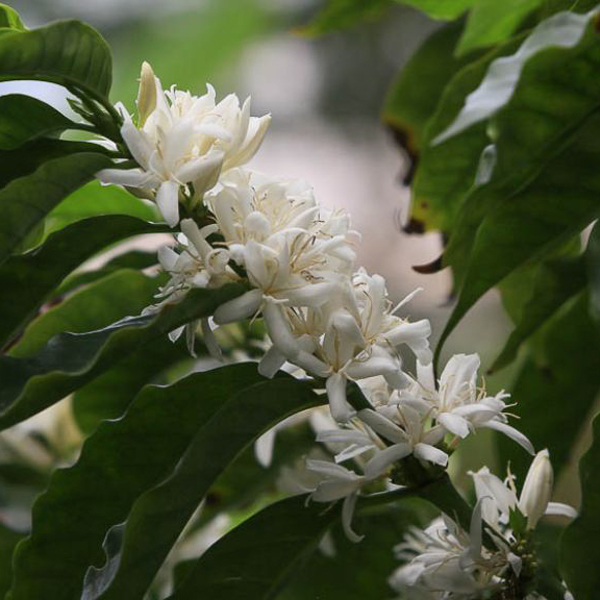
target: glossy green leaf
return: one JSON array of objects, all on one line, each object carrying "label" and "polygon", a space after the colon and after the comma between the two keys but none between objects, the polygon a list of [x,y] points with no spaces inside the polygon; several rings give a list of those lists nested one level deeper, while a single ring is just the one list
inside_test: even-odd
[{"label": "glossy green leaf", "polygon": [[16,30],[25,31],[26,29],[18,13],[14,9],[9,6],[4,4],[0,4],[0,27],[3,28],[15,29]]},{"label": "glossy green leaf", "polygon": [[78,126],[55,109],[44,102],[28,96],[16,94],[0,96],[0,149],[7,150],[15,149],[23,144],[36,138],[58,134],[70,128],[77,128]]},{"label": "glossy green leaf", "polygon": [[17,543],[24,538],[24,534],[13,530],[0,522],[0,597],[3,597],[10,588],[12,581],[12,556]]},{"label": "glossy green leaf", "polygon": [[209,598],[213,600],[264,600],[276,598],[282,586],[300,564],[310,556],[327,530],[340,516],[339,504],[332,508],[327,505],[313,502],[307,506],[305,496],[283,500],[261,511],[228,534],[211,547],[188,573],[182,584],[168,600],[195,600],[199,598]]},{"label": "glossy green leaf", "polygon": [[[403,541],[404,535],[410,526],[423,526],[437,515],[435,510],[428,510],[424,503],[406,500],[398,503],[372,511],[364,511],[353,519],[353,529],[366,535],[359,544],[349,541],[339,524],[335,524],[330,530],[333,555],[327,555],[320,549],[314,551],[305,565],[301,565],[295,572],[292,579],[282,593],[277,596],[277,600],[302,600],[321,597],[331,600],[379,600],[393,597],[393,593],[387,583],[388,578],[401,563],[395,558],[394,547]],[[360,569],[356,569],[356,565],[360,565]]]},{"label": "glossy green leaf", "polygon": [[283,419],[297,412],[324,403],[324,398],[315,394],[307,383],[288,377],[279,377],[273,380],[264,380],[246,388],[227,401],[196,435],[186,451],[173,474],[161,484],[144,494],[135,504],[126,524],[122,546],[117,553],[109,555],[105,568],[91,570],[86,578],[85,597],[89,600],[103,600],[142,597],[185,526],[220,473],[247,447],[261,434]]},{"label": "glossy green leaf", "polygon": [[130,269],[143,270],[158,264],[157,256],[155,252],[147,252],[139,250],[133,250],[119,255],[109,260],[96,270],[79,270],[74,272],[63,281],[60,286],[53,291],[50,297],[51,300],[59,299],[62,296],[82,286],[87,285],[105,277],[121,269]]},{"label": "glossy green leaf", "polygon": [[22,255],[13,256],[0,266],[0,280],[11,292],[0,297],[0,312],[3,316],[0,326],[0,342],[3,346],[11,337],[20,332],[26,321],[32,317],[50,294],[65,278],[75,268],[110,244],[135,235],[165,231],[164,227],[142,221],[132,217],[120,215],[89,218],[73,224],[51,235],[43,245],[32,251]]},{"label": "glossy green leaf", "polygon": [[102,561],[102,542],[109,528],[124,521],[138,497],[167,476],[175,467],[190,442],[207,424],[222,405],[238,392],[261,380],[254,364],[241,364],[192,375],[168,387],[149,386],[135,400],[127,414],[118,421],[104,422],[85,443],[77,463],[70,468],[56,471],[47,490],[37,501],[33,510],[32,535],[18,548],[15,560],[15,576],[10,598],[14,600],[35,599],[69,600],[80,597],[83,578],[87,567]]},{"label": "glossy green leaf", "polygon": [[489,118],[508,103],[520,81],[523,68],[536,55],[555,48],[569,49],[578,45],[583,38],[591,16],[565,12],[554,16],[540,23],[527,38],[517,52],[511,56],[496,60],[491,64],[485,77],[478,88],[467,97],[464,107],[453,122],[433,140],[434,144],[441,143],[472,126]]},{"label": "glossy green leaf", "polygon": [[477,88],[486,73],[491,62],[498,57],[512,53],[519,45],[522,39],[514,39],[490,52],[458,71],[445,88],[437,108],[425,129],[423,147],[413,188],[413,214],[416,219],[424,221],[428,228],[451,230],[466,194],[476,183],[478,166],[483,151],[490,142],[483,124],[477,125],[442,144],[432,146],[432,140],[452,122],[463,106],[467,95]]},{"label": "glossy green leaf", "polygon": [[451,20],[458,17],[475,4],[478,0],[394,0],[398,3],[411,6],[418,9],[423,12],[436,19]]},{"label": "glossy green leaf", "polygon": [[44,163],[31,175],[14,180],[0,190],[0,212],[2,216],[0,223],[0,263],[4,262],[12,251],[16,248],[45,216],[68,195],[92,179],[97,171],[110,165],[110,160],[102,154],[85,153],[72,155],[54,159]]},{"label": "glossy green leaf", "polygon": [[9,354],[12,358],[25,359],[40,352],[53,336],[67,331],[72,334],[82,334],[108,327],[126,315],[139,314],[152,302],[160,281],[135,270],[120,270],[82,289],[45,311],[36,319],[31,322]]},{"label": "glossy green leaf", "polygon": [[[539,334],[540,338],[536,343],[537,352],[528,358],[521,368],[511,391],[511,399],[517,406],[511,410],[520,416],[518,427],[531,441],[537,451],[548,447],[556,474],[567,464],[577,436],[587,419],[600,389],[600,340],[593,321],[588,314],[587,306],[588,298],[584,295],[573,301],[551,320]],[[510,461],[511,469],[521,479],[527,471],[531,459],[510,440],[501,439],[501,465]]]},{"label": "glossy green leaf", "polygon": [[0,392],[0,428],[6,428],[41,411],[94,379],[128,356],[182,325],[199,318],[210,316],[219,305],[243,293],[246,289],[238,284],[230,284],[214,290],[192,290],[180,304],[164,308],[159,314],[125,318],[103,329],[82,334],[62,333],[56,336],[35,356],[26,358],[0,357],[0,379],[4,382]]},{"label": "glossy green leaf", "polygon": [[[600,146],[596,133],[600,124],[598,118],[592,118],[585,124],[571,146],[549,163],[527,186],[523,186],[518,192],[482,187],[475,192],[463,209],[464,218],[460,222],[447,251],[446,260],[451,264],[459,264],[465,275],[458,302],[451,315],[438,344],[438,355],[446,338],[466,313],[481,296],[526,261],[542,258],[565,243],[595,219],[600,209],[600,178],[593,167],[600,158]],[[467,223],[487,208],[480,226],[474,230],[467,230]],[[469,214],[468,209],[476,200],[480,202]]]},{"label": "glossy green leaf", "polygon": [[580,461],[579,470],[582,489],[582,504],[579,517],[570,525],[564,533],[561,542],[561,561],[562,573],[567,585],[577,600],[595,600],[600,586],[600,571],[597,567],[600,563],[600,546],[598,542],[600,535],[600,513],[598,509],[600,505],[600,418],[595,417],[593,427],[593,444]]},{"label": "glossy green leaf", "polygon": [[597,222],[593,228],[589,238],[586,250],[586,261],[587,273],[589,281],[590,307],[590,312],[593,318],[600,323],[600,228]]},{"label": "glossy green leaf", "polygon": [[526,270],[523,281],[526,295],[520,314],[515,319],[516,325],[499,356],[495,361],[490,370],[494,371],[502,368],[510,363],[514,359],[521,344],[547,322],[550,317],[554,314],[571,298],[582,290],[585,286],[587,281],[585,267],[581,258],[571,259],[554,259],[540,264]]},{"label": "glossy green leaf", "polygon": [[0,36],[0,79],[40,79],[68,86],[75,86],[100,98],[106,98],[110,90],[112,74],[112,61],[110,49],[100,34],[90,26],[78,21],[70,20],[56,22],[36,30],[7,32]]},{"label": "glossy green leaf", "polygon": [[[425,126],[433,114],[447,83],[458,70],[465,66],[466,62],[450,58],[462,31],[462,23],[457,22],[449,24],[434,32],[423,44],[401,70],[398,77],[392,84],[385,102],[382,115],[383,119],[393,130],[414,160],[423,147]],[[421,82],[415,86],[415,81]]]},{"label": "glossy green leaf", "polygon": [[124,214],[148,221],[162,222],[162,218],[159,214],[154,204],[137,198],[120,187],[112,185],[108,186],[101,184],[95,179],[72,193],[47,215],[45,226],[45,236],[77,221],[90,217],[111,214]]},{"label": "glossy green leaf", "polygon": [[504,0],[500,3],[496,0],[478,0],[474,5],[468,16],[464,33],[456,50],[460,56],[476,49],[488,47],[503,41],[512,35],[527,16],[541,5],[544,0]]},{"label": "glossy green leaf", "polygon": [[380,18],[384,13],[384,11],[392,5],[392,0],[328,0],[327,5],[306,25],[300,28],[300,33],[313,36],[321,35],[352,26],[363,21],[368,21]]}]

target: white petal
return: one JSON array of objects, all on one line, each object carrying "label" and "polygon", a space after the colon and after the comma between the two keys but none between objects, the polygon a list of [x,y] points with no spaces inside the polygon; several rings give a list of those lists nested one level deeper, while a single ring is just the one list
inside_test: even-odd
[{"label": "white petal", "polygon": [[526,436],[508,424],[495,420],[491,420],[479,426],[496,430],[508,436],[521,446],[532,455],[534,455],[535,451],[533,446]]},{"label": "white petal", "polygon": [[208,350],[210,355],[216,360],[220,362],[223,360],[223,355],[220,347],[212,329],[210,326],[208,317],[201,319],[201,328],[204,342]]},{"label": "white petal", "polygon": [[214,321],[218,324],[224,324],[234,322],[254,316],[259,309],[262,302],[263,296],[261,291],[256,289],[248,291],[244,294],[225,303],[217,308],[214,315]]},{"label": "white petal", "polygon": [[101,183],[121,185],[131,187],[139,188],[144,187],[148,184],[149,178],[148,174],[140,169],[122,169],[115,168],[111,169],[104,169],[96,173],[96,176]]},{"label": "white petal", "polygon": [[167,224],[171,227],[173,227],[177,225],[179,221],[179,201],[178,197],[179,189],[179,185],[173,181],[165,181],[160,186],[156,195],[156,203]]},{"label": "white petal", "polygon": [[414,455],[418,458],[442,466],[446,466],[448,461],[448,455],[441,450],[432,446],[421,443],[417,443],[414,448]]},{"label": "white petal", "polygon": [[276,433],[276,428],[271,428],[257,439],[254,446],[255,456],[260,465],[266,468],[269,467],[272,461],[273,451]]},{"label": "white petal", "polygon": [[274,345],[288,360],[293,361],[294,357],[300,352],[300,348],[296,338],[292,332],[290,324],[285,315],[281,306],[270,301],[266,301],[263,306],[262,311],[264,322],[268,333]]},{"label": "white petal", "polygon": [[411,448],[409,444],[405,443],[397,444],[380,451],[366,464],[364,474],[366,479],[375,479],[385,472],[388,467],[395,462],[404,458],[411,453]]},{"label": "white petal", "polygon": [[455,397],[466,384],[473,389],[476,384],[477,371],[480,365],[480,360],[477,354],[466,355],[464,354],[458,354],[451,357],[447,363],[440,378],[440,388],[445,388],[446,397],[450,399]]},{"label": "white petal", "polygon": [[342,524],[344,532],[350,541],[357,543],[361,541],[364,537],[356,534],[352,529],[352,520],[357,499],[357,494],[352,494],[345,498],[342,508]]},{"label": "white petal", "polygon": [[330,408],[332,416],[337,422],[342,423],[346,422],[356,414],[356,412],[347,401],[346,396],[346,378],[342,375],[338,373],[334,373],[327,378],[326,385]]},{"label": "white petal", "polygon": [[285,363],[287,358],[273,345],[264,355],[259,363],[258,370],[261,375],[270,379],[274,376]]},{"label": "white petal", "polygon": [[436,417],[436,421],[444,427],[449,432],[463,439],[469,435],[470,431],[468,422],[462,417],[456,414],[449,412],[443,412]]},{"label": "white petal", "polygon": [[407,441],[406,433],[394,423],[379,413],[371,409],[364,409],[359,411],[358,417],[376,432],[392,442],[399,444],[403,443]]},{"label": "white petal", "polygon": [[577,510],[570,506],[562,503],[554,502],[549,502],[547,506],[546,510],[544,514],[547,516],[562,516],[570,518],[576,518],[578,514]]}]

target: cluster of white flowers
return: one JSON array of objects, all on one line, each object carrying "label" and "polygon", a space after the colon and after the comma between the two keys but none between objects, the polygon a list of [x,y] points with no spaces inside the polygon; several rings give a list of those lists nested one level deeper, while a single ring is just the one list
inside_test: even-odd
[{"label": "cluster of white flowers", "polygon": [[[527,547],[520,544],[526,533],[534,529],[543,515],[576,517],[575,509],[567,505],[550,501],[553,487],[553,473],[548,451],[544,450],[536,455],[531,465],[519,496],[516,491],[515,479],[510,473],[504,482],[484,467],[475,473],[470,473],[474,481],[477,504],[473,513],[469,533],[446,515],[434,520],[425,530],[413,529],[396,548],[397,558],[405,563],[396,570],[389,580],[390,585],[405,598],[420,600],[465,600],[481,597],[482,593],[499,591],[510,577],[518,580],[526,566],[522,554],[527,556]],[[485,547],[482,542],[484,529],[494,548]],[[542,596],[530,594],[526,600],[543,600]],[[514,531],[512,523],[516,516],[518,531]]]},{"label": "cluster of white flowers", "polygon": [[[287,364],[303,370],[325,389],[336,428],[318,431],[317,440],[335,449],[335,461],[311,460],[306,465],[321,478],[310,497],[319,503],[343,500],[342,519],[347,536],[357,541],[362,538],[351,530],[352,517],[358,497],[369,489],[392,488],[403,483],[397,472],[398,462],[411,457],[426,469],[442,469],[458,443],[479,428],[493,429],[505,434],[533,454],[533,447],[527,438],[508,423],[507,393],[488,395],[477,379],[479,356],[459,354],[451,358],[436,383],[428,340],[432,329],[427,319],[412,322],[398,315],[415,291],[395,307],[389,298],[384,278],[356,267],[356,246],[360,238],[346,212],[326,210],[318,204],[307,182],[267,176],[244,167],[261,144],[271,117],[251,118],[249,99],[241,105],[233,94],[216,103],[213,87],[201,98],[173,88],[165,92],[149,66],[143,64],[136,123],[122,106],[122,137],[136,166],[127,161],[99,174],[102,181],[124,185],[139,196],[155,201],[170,227],[179,226],[172,245],[159,250],[159,262],[170,277],[157,296],[159,302],[146,310],[152,312],[179,301],[193,288],[215,288],[232,281],[246,281],[250,290],[217,308],[212,320],[201,320],[204,341],[213,355],[220,356],[212,327],[262,315],[270,343],[258,370],[269,378]],[[510,479],[508,487],[484,469],[473,475],[479,499],[469,533],[445,516],[422,532],[414,532],[399,549],[399,556],[410,561],[392,577],[393,586],[415,598],[465,598],[499,584],[507,570],[519,571],[521,559],[513,553],[507,517],[515,509],[525,515],[531,528],[548,508],[552,512],[547,481],[547,453],[537,456],[519,500]],[[400,348],[408,348],[416,357],[416,377],[404,371]],[[171,332],[173,341],[185,331],[191,352],[198,322]],[[351,406],[346,393],[350,382],[362,395],[362,405]],[[482,544],[482,516],[496,547],[491,550]],[[357,470],[339,464],[351,460]],[[266,438],[268,456],[273,436]]]}]

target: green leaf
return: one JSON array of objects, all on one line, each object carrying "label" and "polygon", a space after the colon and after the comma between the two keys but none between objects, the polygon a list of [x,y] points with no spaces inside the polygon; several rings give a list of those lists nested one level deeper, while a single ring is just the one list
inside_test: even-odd
[{"label": "green leaf", "polygon": [[38,29],[27,31],[9,31],[0,36],[0,79],[6,80],[17,79],[33,79],[51,81],[68,87],[74,86],[102,99],[107,98],[111,86],[112,70],[112,60],[109,46],[99,33],[90,26],[78,21],[70,20],[56,22]]},{"label": "green leaf", "polygon": [[25,31],[26,29],[18,13],[14,9],[9,6],[4,4],[0,4],[0,28],[6,28],[18,30]]},{"label": "green leaf", "polygon": [[[556,474],[566,465],[578,434],[585,423],[600,389],[600,342],[595,326],[588,313],[587,306],[588,299],[584,293],[553,318],[540,333],[536,345],[541,350],[528,358],[519,373],[512,389],[511,400],[517,404],[514,410],[520,417],[518,427],[521,432],[527,435],[537,450],[548,447]],[[527,471],[531,459],[507,439],[500,439],[501,465],[510,461],[511,469],[520,479]]]},{"label": "green leaf", "polygon": [[51,294],[50,301],[55,300],[76,289],[94,282],[122,269],[133,269],[141,271],[150,267],[157,265],[158,261],[157,256],[155,252],[147,252],[139,250],[133,250],[119,255],[109,260],[102,266],[95,270],[90,271],[84,270],[76,271],[66,278]]},{"label": "green leaf", "polygon": [[85,334],[91,331],[97,331],[110,326],[125,315],[138,314],[152,302],[159,283],[156,278],[149,277],[140,272],[132,270],[120,270],[80,290],[43,313],[28,326],[23,335],[9,353],[12,358],[25,359],[38,353],[46,346],[51,338],[67,330],[71,334]]},{"label": "green leaf", "polygon": [[446,87],[436,110],[427,125],[424,134],[423,148],[413,188],[413,214],[416,219],[423,220],[429,228],[437,228],[446,231],[451,230],[465,195],[476,183],[477,168],[483,151],[490,142],[483,124],[476,125],[444,143],[433,147],[432,140],[452,122],[463,106],[466,98],[479,85],[492,61],[497,58],[512,53],[520,45],[522,37],[510,41],[459,70]]},{"label": "green leaf", "polygon": [[600,227],[597,222],[593,228],[589,238],[586,250],[586,268],[589,282],[590,308],[590,315],[598,322],[600,322]]},{"label": "green leaf", "polygon": [[313,36],[323,35],[334,31],[352,26],[363,21],[368,21],[377,19],[381,17],[386,9],[392,5],[392,0],[328,0],[328,2],[310,22],[299,29],[302,34]]},{"label": "green leaf", "polygon": [[[394,597],[386,581],[401,564],[395,557],[394,547],[403,541],[403,537],[409,526],[423,526],[437,515],[421,502],[405,500],[402,502],[372,511],[364,511],[356,516],[353,522],[353,527],[356,531],[365,533],[365,538],[358,544],[349,541],[338,524],[334,524],[330,531],[334,554],[330,556],[319,550],[313,552],[306,565],[299,568],[290,583],[281,594],[277,596],[277,600],[303,600],[322,597],[328,600],[378,600]],[[360,569],[356,569],[356,565],[360,565]],[[347,576],[352,571],[352,577]]]},{"label": "green leaf", "polygon": [[57,158],[44,163],[31,175],[13,180],[0,191],[0,213],[3,217],[0,221],[0,263],[4,262],[12,251],[16,248],[45,216],[68,195],[92,179],[97,171],[110,165],[111,161],[103,154],[84,153]]},{"label": "green leaf", "polygon": [[23,326],[36,312],[55,287],[59,285],[71,271],[110,244],[135,235],[167,231],[165,227],[145,222],[128,216],[115,215],[90,218],[73,224],[51,235],[43,245],[34,250],[22,255],[13,256],[0,266],[0,280],[12,293],[0,297],[0,313],[4,317],[0,323],[0,345],[4,345],[11,337],[20,332]]},{"label": "green leaf", "polygon": [[22,540],[25,536],[24,534],[13,530],[0,522],[0,597],[4,598],[6,592],[10,589],[12,581],[12,556],[17,543]]},{"label": "green leaf", "polygon": [[156,221],[161,222],[162,218],[156,209],[154,204],[137,198],[120,187],[112,185],[108,186],[100,184],[97,180],[93,180],[72,193],[55,208],[51,211],[46,219],[45,230],[46,235],[63,228],[72,223],[90,217],[111,214],[124,214],[148,221]]},{"label": "green leaf", "polygon": [[[385,122],[390,125],[414,159],[424,144],[424,129],[434,112],[446,85],[456,72],[464,66],[467,62],[450,58],[462,31],[462,23],[456,22],[447,25],[434,32],[424,43],[401,70],[398,77],[392,84],[384,105],[382,116]],[[416,81],[420,82],[417,86]]]},{"label": "green leaf", "polygon": [[254,364],[242,364],[194,374],[168,387],[149,386],[138,396],[125,416],[117,421],[104,422],[84,444],[80,457],[74,466],[54,472],[47,490],[34,504],[31,536],[19,546],[15,558],[14,581],[10,600],[35,599],[69,600],[80,597],[84,574],[89,565],[101,563],[102,557],[102,542],[109,528],[123,522],[140,494],[160,482],[174,469],[189,443],[226,401],[236,393],[261,380]]},{"label": "green leaf", "polygon": [[283,500],[259,512],[213,545],[189,571],[182,584],[168,600],[196,600],[201,597],[213,600],[264,600],[276,598],[282,586],[304,560],[308,558],[330,526],[340,517],[339,503],[331,509],[327,504],[311,503],[307,506],[305,496]]},{"label": "green leaf", "polygon": [[583,38],[591,16],[565,12],[549,18],[538,25],[515,54],[492,63],[485,77],[478,88],[468,97],[462,110],[451,124],[433,140],[434,144],[441,143],[472,126],[489,118],[508,103],[521,79],[521,74],[525,65],[535,56],[554,49],[569,49],[577,46]]},{"label": "green leaf", "polygon": [[136,502],[127,521],[122,545],[118,552],[110,555],[104,569],[90,571],[86,579],[85,596],[88,600],[134,598],[143,596],[183,529],[218,476],[234,459],[260,435],[285,418],[297,412],[324,403],[324,398],[315,394],[307,383],[288,377],[282,377],[256,383],[229,399],[223,406],[197,434],[186,451],[173,474],[165,481],[145,494]]},{"label": "green leaf", "polygon": [[461,56],[475,49],[488,47],[503,41],[512,35],[527,16],[541,5],[544,0],[504,0],[500,2],[493,0],[477,0],[469,14],[464,33],[458,45],[457,54]]},{"label": "green leaf", "polygon": [[408,5],[414,7],[436,19],[451,20],[458,17],[475,4],[478,0],[394,0],[402,5]]},{"label": "green leaf", "polygon": [[454,235],[463,235],[459,249],[451,242],[447,251],[449,264],[467,265],[458,302],[449,319],[438,344],[438,356],[445,340],[464,315],[483,294],[527,261],[540,259],[565,243],[595,219],[600,209],[600,181],[595,166],[600,158],[600,147],[597,134],[600,122],[597,117],[588,121],[570,147],[546,166],[529,184],[516,192],[479,188],[472,197],[487,206],[487,211],[469,246],[465,245],[473,234],[466,229],[466,224],[481,207],[468,214],[469,203],[464,208],[465,218],[460,222],[461,230]]},{"label": "green leaf", "polygon": [[582,489],[582,503],[579,517],[573,521],[563,534],[561,541],[561,560],[562,574],[569,589],[577,600],[595,600],[600,586],[600,571],[597,567],[600,563],[600,546],[598,542],[600,535],[600,513],[597,509],[600,505],[600,418],[596,417],[593,424],[593,442],[591,447],[580,461],[579,470]]},{"label": "green leaf", "polygon": [[491,367],[490,371],[498,370],[509,364],[514,359],[521,344],[536,331],[571,298],[582,290],[587,283],[585,267],[581,258],[571,259],[555,259],[543,262],[532,268],[528,266],[523,274],[526,296],[522,310],[516,321],[516,326],[506,343],[502,351]]},{"label": "green leaf", "polygon": [[25,143],[39,137],[50,136],[60,133],[68,129],[77,129],[78,125],[44,102],[28,96],[16,94],[0,96],[0,149],[7,150],[15,149]]},{"label": "green leaf", "polygon": [[131,354],[142,349],[154,340],[187,323],[200,318],[210,316],[219,305],[243,293],[246,289],[238,284],[231,284],[212,290],[192,290],[181,303],[164,308],[159,314],[125,318],[103,329],[82,334],[62,333],[56,336],[35,356],[21,359],[8,356],[0,356],[0,379],[4,382],[0,392],[0,428],[4,429],[43,410],[94,379]]}]

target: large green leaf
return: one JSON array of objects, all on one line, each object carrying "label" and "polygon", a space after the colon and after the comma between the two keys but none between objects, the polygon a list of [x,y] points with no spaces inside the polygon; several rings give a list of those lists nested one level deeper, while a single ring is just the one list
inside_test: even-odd
[{"label": "large green leaf", "polygon": [[201,597],[213,600],[264,600],[276,598],[283,584],[315,549],[328,528],[339,518],[339,505],[333,508],[323,504],[312,503],[307,506],[305,496],[283,500],[263,510],[232,531],[211,547],[188,573],[182,584],[168,600],[196,600]]},{"label": "large green leaf", "polygon": [[142,221],[132,217],[121,215],[97,217],[83,220],[73,224],[51,235],[43,245],[32,251],[22,255],[13,256],[0,266],[0,281],[11,293],[0,297],[0,313],[4,317],[0,323],[0,344],[4,345],[11,337],[20,332],[26,321],[32,317],[54,288],[58,286],[71,271],[108,245],[128,237],[145,233],[154,233],[165,231],[164,227]]},{"label": "large green leaf", "polygon": [[97,331],[107,327],[121,319],[123,315],[140,314],[142,310],[152,303],[158,284],[157,279],[145,275],[138,271],[125,269],[116,272],[82,289],[45,311],[36,319],[29,324],[22,336],[8,354],[16,359],[25,359],[40,352],[54,336],[67,331],[71,334],[85,334],[91,331]]},{"label": "large green leaf", "polygon": [[491,46],[503,41],[512,35],[525,18],[528,15],[542,4],[543,0],[504,0],[500,2],[493,0],[477,0],[469,14],[463,35],[457,49],[457,54],[463,55],[475,49]]},{"label": "large green leaf", "polygon": [[465,66],[466,62],[450,58],[462,31],[462,23],[456,22],[447,25],[434,32],[414,54],[408,64],[403,67],[390,89],[384,105],[382,117],[400,139],[414,160],[423,147],[425,126],[433,114],[447,83],[458,70]]},{"label": "large green leaf", "polygon": [[577,600],[596,600],[600,586],[600,571],[597,567],[600,563],[600,545],[597,541],[600,537],[600,513],[598,509],[600,505],[600,418],[595,417],[593,427],[593,443],[580,462],[580,475],[583,495],[580,515],[567,529],[564,533],[561,542],[561,560],[562,574],[569,588]]},{"label": "large green leaf", "polygon": [[[297,497],[282,501],[262,511],[232,531],[212,546],[187,573],[181,585],[168,600],[184,600],[204,597],[216,600],[268,600],[276,598],[281,587],[313,552],[326,531],[339,518],[339,503],[331,508],[313,502],[307,506],[305,498]],[[356,512],[367,514],[377,508],[416,496],[436,504],[450,516],[455,517],[458,511],[459,521],[469,520],[471,512],[449,482],[448,477],[444,475],[415,488],[407,488],[390,493],[383,493],[360,499]]]},{"label": "large green leaf", "polygon": [[19,546],[15,559],[15,576],[10,598],[14,600],[35,599],[69,600],[80,597],[85,569],[102,561],[102,542],[109,528],[125,520],[138,497],[167,476],[174,468],[190,442],[207,424],[222,405],[238,392],[261,380],[253,363],[226,367],[205,373],[196,373],[168,387],[149,386],[138,396],[125,416],[117,421],[104,422],[84,444],[80,458],[72,468],[56,471],[47,490],[34,505],[31,536]]},{"label": "large green leaf", "polygon": [[590,312],[595,321],[600,323],[600,227],[597,222],[593,228],[589,238],[586,250],[586,264],[589,283],[590,305]]},{"label": "large green leaf", "polygon": [[10,588],[12,581],[12,558],[13,552],[18,542],[24,538],[24,534],[13,530],[6,526],[0,520],[0,597],[3,598],[6,593]]},{"label": "large green leaf", "polygon": [[502,368],[510,363],[514,359],[521,344],[539,328],[572,297],[583,289],[587,281],[583,258],[572,258],[570,259],[554,259],[542,262],[538,265],[526,266],[521,275],[525,296],[522,307],[515,319],[516,325],[499,356],[495,361],[490,370],[494,371]]},{"label": "large green leaf", "polygon": [[[328,555],[321,551],[314,551],[305,566],[300,565],[289,584],[281,594],[277,596],[277,600],[302,600],[321,597],[331,600],[380,600],[394,597],[387,583],[388,578],[400,564],[396,558],[393,548],[402,541],[409,526],[424,525],[437,514],[421,502],[406,500],[400,503],[380,508],[374,511],[364,511],[357,515],[353,523],[353,529],[366,535],[359,544],[349,541],[337,523],[330,529],[333,554]],[[360,569],[356,569],[357,564],[361,565]]]},{"label": "large green leaf", "polygon": [[110,90],[112,74],[112,61],[110,49],[100,34],[90,26],[78,21],[71,20],[57,22],[38,29],[27,31],[12,31],[4,33],[0,36],[0,79],[40,79],[57,83],[67,86],[75,86],[100,98],[106,98]]},{"label": "large green leaf", "polygon": [[[465,314],[482,295],[526,261],[541,258],[564,244],[595,218],[600,210],[600,177],[595,167],[600,159],[600,145],[597,134],[600,124],[596,118],[587,122],[573,144],[545,167],[529,185],[516,192],[497,190],[486,195],[481,191],[476,198],[487,204],[488,210],[470,245],[461,247],[459,256],[464,256],[467,266],[458,302],[451,315],[438,344],[438,355],[446,338]],[[452,244],[448,249],[450,264],[459,259]],[[461,223],[465,238],[474,235],[463,228],[470,217],[465,211],[465,218]]]},{"label": "large green leaf", "polygon": [[468,96],[462,110],[450,125],[434,139],[434,143],[440,143],[478,123],[488,119],[508,103],[520,81],[523,68],[536,55],[556,48],[569,49],[575,47],[580,43],[590,20],[590,15],[583,15],[565,12],[554,16],[540,23],[527,38],[517,52],[509,57],[496,60],[491,64],[485,77],[478,88]]},{"label": "large green leaf", "polygon": [[[568,305],[565,310],[556,315],[539,334],[540,338],[536,343],[537,352],[526,360],[520,371],[512,390],[512,399],[517,405],[514,410],[520,417],[518,427],[531,441],[537,450],[549,448],[554,467],[557,473],[566,465],[578,434],[584,425],[600,389],[600,342],[597,331],[587,309],[588,298],[584,294]],[[521,477],[526,473],[530,459],[511,442],[505,439],[500,439],[501,464],[511,463],[511,470]]]},{"label": "large green leaf", "polygon": [[227,401],[196,435],[172,475],[165,481],[145,494],[136,502],[127,521],[121,548],[110,554],[104,569],[90,571],[86,579],[85,598],[103,600],[142,597],[185,526],[220,473],[247,447],[261,434],[286,417],[300,411],[323,403],[325,399],[312,391],[309,384],[286,376],[257,383],[245,389]]},{"label": "large green leaf", "polygon": [[454,19],[458,17],[475,4],[477,0],[394,0],[401,4],[412,6],[424,12],[430,16],[437,19],[450,20]]},{"label": "large green leaf", "polygon": [[308,35],[322,35],[333,31],[351,26],[361,22],[376,19],[382,16],[385,10],[392,5],[392,0],[328,0],[327,5],[306,25],[300,29],[301,33]]},{"label": "large green leaf", "polygon": [[45,224],[45,236],[77,221],[90,217],[111,214],[124,214],[148,221],[161,221],[162,218],[152,203],[137,198],[120,187],[112,185],[108,186],[100,184],[97,180],[93,180],[71,194],[48,214]]},{"label": "large green leaf", "polygon": [[26,29],[18,13],[14,9],[9,6],[4,4],[0,4],[0,28],[6,28],[13,29],[23,31]]},{"label": "large green leaf", "polygon": [[131,354],[141,350],[156,338],[163,336],[180,326],[199,318],[210,316],[219,305],[243,293],[246,289],[240,284],[230,284],[214,290],[192,290],[180,304],[164,308],[159,314],[125,318],[103,329],[82,334],[61,333],[50,340],[46,346],[36,355],[28,358],[0,357],[0,379],[4,382],[0,392],[0,428],[4,429],[46,408],[89,382]]},{"label": "large green leaf", "polygon": [[451,230],[465,195],[475,185],[477,169],[483,151],[490,142],[484,124],[479,124],[450,139],[442,144],[432,145],[432,140],[452,122],[463,106],[467,95],[477,88],[486,73],[491,62],[498,57],[512,53],[523,39],[519,38],[510,41],[459,70],[446,86],[436,110],[427,125],[424,134],[423,148],[413,188],[413,211],[414,217],[425,222],[428,228]]},{"label": "large green leaf", "polygon": [[0,263],[4,262],[10,254],[43,219],[46,215],[68,195],[92,179],[97,171],[110,165],[111,161],[104,154],[84,153],[57,158],[44,163],[31,175],[13,180],[0,191],[0,212],[2,216],[0,223]]},{"label": "large green leaf", "polygon": [[9,150],[16,148],[27,142],[39,137],[50,136],[60,133],[70,128],[77,129],[78,125],[47,104],[32,97],[18,94],[13,94],[0,97],[0,149]]}]

